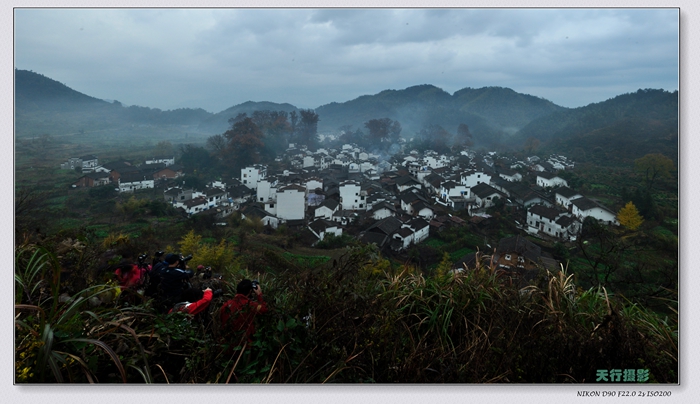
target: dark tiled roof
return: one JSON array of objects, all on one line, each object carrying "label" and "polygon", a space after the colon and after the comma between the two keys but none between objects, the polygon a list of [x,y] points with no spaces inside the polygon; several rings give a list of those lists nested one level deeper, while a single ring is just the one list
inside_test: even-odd
[{"label": "dark tiled roof", "polygon": [[196,206],[207,204],[207,202],[206,198],[202,197],[199,197],[186,201],[183,203],[186,207],[190,208]]},{"label": "dark tiled roof", "polygon": [[358,240],[364,243],[369,244],[376,244],[380,249],[386,244],[389,239],[387,235],[375,232],[366,232],[361,234],[358,238]]},{"label": "dark tiled roof", "polygon": [[580,193],[569,188],[565,186],[555,189],[555,193],[560,195],[566,198],[570,198],[577,195],[580,195]]},{"label": "dark tiled roof", "polygon": [[413,178],[409,176],[405,175],[407,176],[403,176],[396,179],[396,184],[400,186],[407,185],[413,185],[420,186],[420,183]]},{"label": "dark tiled roof", "polygon": [[85,177],[92,178],[93,180],[97,179],[101,179],[109,177],[109,173],[103,172],[91,172],[93,173],[88,173],[83,176]]},{"label": "dark tiled roof", "polygon": [[484,183],[480,183],[475,186],[471,188],[471,192],[481,198],[487,197],[495,193],[501,195],[503,194],[488,184]]},{"label": "dark tiled roof", "polygon": [[[554,173],[542,172],[537,174],[537,177],[541,177],[549,180],[554,178],[557,177],[558,177],[558,175]],[[543,165],[543,163],[540,163],[540,165]]]},{"label": "dark tiled roof", "polygon": [[318,234],[319,234],[329,228],[333,227],[337,227],[337,223],[328,220],[322,219],[318,219],[309,225],[309,227],[313,230]]},{"label": "dark tiled roof", "polygon": [[122,183],[139,182],[149,180],[153,181],[153,177],[149,178],[143,173],[139,171],[135,171],[137,172],[132,172],[126,173],[121,175],[120,179],[120,183]]},{"label": "dark tiled roof", "polygon": [[581,197],[581,198],[574,199],[574,200],[570,202],[575,205],[578,209],[584,211],[595,208],[600,206],[595,202],[585,197]]},{"label": "dark tiled roof", "polygon": [[535,214],[548,219],[554,220],[562,213],[564,213],[559,211],[559,210],[542,205],[535,205],[531,207],[527,210],[532,214]]},{"label": "dark tiled roof", "polygon": [[415,230],[416,231],[417,231],[424,228],[429,226],[428,222],[422,218],[418,217],[408,222],[409,226]]},{"label": "dark tiled roof", "polygon": [[402,228],[398,230],[397,234],[401,236],[402,238],[406,238],[414,234],[414,231],[409,228],[403,227]]},{"label": "dark tiled roof", "polygon": [[383,201],[373,206],[372,210],[370,211],[375,212],[382,209],[387,209],[393,212],[397,211],[396,210],[395,206],[385,201]]},{"label": "dark tiled roof", "polygon": [[500,240],[497,249],[497,253],[500,255],[508,253],[516,253],[525,257],[533,262],[537,262],[541,254],[541,248],[528,240],[519,235]]},{"label": "dark tiled roof", "polygon": [[386,235],[390,235],[394,233],[399,230],[402,226],[402,222],[398,219],[392,216],[381,220],[378,222],[372,225],[367,229],[367,233],[372,232],[378,232],[382,233]]},{"label": "dark tiled roof", "polygon": [[169,195],[176,196],[180,194],[178,193],[182,192],[182,189],[180,188],[174,187],[176,188],[172,188],[164,192],[165,195]]},{"label": "dark tiled roof", "polygon": [[319,209],[321,207],[325,207],[333,211],[338,207],[339,203],[337,200],[333,199],[325,199],[321,205],[319,205]]},{"label": "dark tiled roof", "polygon": [[567,227],[571,225],[576,219],[574,217],[567,215],[565,215],[556,220],[556,223],[560,225],[562,227]]}]

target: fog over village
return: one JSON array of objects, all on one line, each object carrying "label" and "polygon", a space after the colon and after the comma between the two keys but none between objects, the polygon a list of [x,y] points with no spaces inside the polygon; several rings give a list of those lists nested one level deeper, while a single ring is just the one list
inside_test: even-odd
[{"label": "fog over village", "polygon": [[[15,383],[430,383],[494,383],[655,384],[661,397],[678,381],[679,181],[679,9],[44,9],[17,8],[14,12],[14,135]],[[242,298],[251,300],[254,313],[231,310]],[[175,270],[180,276],[174,293],[169,278]]]}]

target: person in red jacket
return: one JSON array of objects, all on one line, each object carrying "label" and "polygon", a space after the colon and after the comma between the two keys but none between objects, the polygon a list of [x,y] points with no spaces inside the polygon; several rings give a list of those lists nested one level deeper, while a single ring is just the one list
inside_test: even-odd
[{"label": "person in red jacket", "polygon": [[131,264],[127,262],[122,262],[117,268],[114,273],[117,281],[119,285],[122,290],[129,288],[136,288],[141,285],[142,281],[142,270],[139,266],[135,264]]},{"label": "person in red jacket", "polygon": [[255,327],[254,320],[257,315],[266,313],[268,309],[263,297],[261,288],[257,282],[253,283],[251,280],[245,279],[237,285],[237,293],[234,298],[227,301],[220,310],[220,318],[223,329],[234,333],[245,329],[249,344],[252,341],[252,336],[255,332]]},{"label": "person in red jacket", "polygon": [[186,300],[177,304],[167,313],[171,313],[177,311],[185,312],[194,316],[206,310],[209,306],[213,298],[222,294],[221,290],[212,291],[212,288],[207,288],[203,291],[197,288],[189,288],[183,292],[183,299]]}]

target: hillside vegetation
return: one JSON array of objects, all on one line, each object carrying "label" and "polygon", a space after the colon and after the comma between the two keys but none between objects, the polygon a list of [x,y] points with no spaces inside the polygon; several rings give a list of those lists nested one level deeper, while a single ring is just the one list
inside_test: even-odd
[{"label": "hillside vegetation", "polygon": [[[117,290],[105,281],[110,273],[91,270],[103,249],[78,234],[76,239],[44,243],[44,247],[24,243],[16,248],[16,338],[17,348],[16,377],[18,382],[185,383],[558,383],[593,383],[599,369],[640,369],[648,382],[678,383],[678,320],[661,317],[634,304],[613,298],[603,288],[582,290],[566,272],[544,273],[537,284],[521,291],[488,267],[489,256],[482,256],[478,265],[458,274],[439,273],[429,278],[410,266],[393,266],[370,248],[349,248],[336,259],[307,265],[284,257],[271,248],[258,245],[252,250],[243,249],[222,271],[224,278],[213,287],[223,287],[230,298],[238,278],[260,279],[271,312],[259,316],[253,343],[245,343],[245,335],[223,333],[217,317],[222,298],[215,299],[209,311],[191,320],[181,313],[159,315],[139,295],[127,290],[117,295]],[[263,254],[272,268],[262,271],[257,267],[244,265],[248,253]],[[70,290],[70,298],[60,299],[60,290]],[[112,238],[118,244],[129,240]]]},{"label": "hillside vegetation", "polygon": [[676,159],[678,147],[678,93],[659,90],[639,90],[634,93],[624,94],[600,103],[591,104],[587,106],[558,112],[535,119],[515,134],[513,142],[524,142],[531,137],[541,142],[541,151],[549,151],[553,153],[564,153],[573,157],[578,161],[586,161],[591,157],[603,160],[610,158],[622,163],[627,163],[648,153],[659,152]]}]

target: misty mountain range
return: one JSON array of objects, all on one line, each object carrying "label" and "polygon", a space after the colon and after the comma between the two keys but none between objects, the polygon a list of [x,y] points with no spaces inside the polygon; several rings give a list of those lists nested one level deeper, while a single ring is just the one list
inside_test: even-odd
[{"label": "misty mountain range", "polygon": [[[400,90],[385,90],[375,95],[365,95],[346,102],[335,102],[317,107],[315,111],[319,116],[318,129],[320,133],[338,131],[341,127],[364,130],[364,123],[372,119],[389,118],[401,122],[403,136],[409,138],[426,125],[436,124],[453,133],[461,123],[467,124],[474,137],[475,144],[490,147],[496,144],[506,143],[516,147],[529,138],[535,138],[544,143],[575,146],[567,143],[567,139],[578,138],[579,146],[605,139],[611,130],[626,134],[632,128],[643,128],[648,135],[641,140],[651,146],[659,143],[677,148],[678,106],[678,93],[661,90],[642,90],[578,108],[564,108],[544,99],[500,87],[466,88],[450,94],[435,86],[424,84]],[[296,107],[287,103],[259,102],[246,102],[217,113],[187,108],[166,111],[138,106],[125,107],[117,101],[109,102],[83,94],[38,73],[15,69],[15,134],[19,137],[97,130],[126,125],[186,125],[203,135],[221,134],[229,128],[228,120],[240,113],[250,114],[256,110],[293,111]],[[668,144],[669,132],[676,141]]]}]

